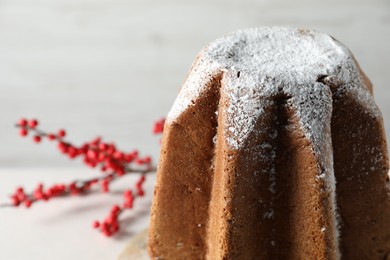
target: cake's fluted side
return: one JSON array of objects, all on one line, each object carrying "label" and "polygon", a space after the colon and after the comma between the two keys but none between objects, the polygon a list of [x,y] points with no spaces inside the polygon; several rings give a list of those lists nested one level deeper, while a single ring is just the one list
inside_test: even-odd
[{"label": "cake's fluted side", "polygon": [[[279,92],[262,93],[255,97],[244,91],[235,94],[235,98],[241,99],[241,95],[249,95],[251,100],[262,106],[262,112],[250,116],[256,121],[252,130],[240,144],[240,149],[233,149],[228,141],[231,127],[230,108],[237,114],[245,115],[245,106],[238,105],[232,108],[232,100],[229,90],[234,79],[226,77],[241,77],[236,73],[226,73],[223,78],[219,106],[215,166],[209,213],[209,220],[207,236],[208,246],[207,259],[338,259],[339,255],[336,225],[335,193],[333,177],[333,166],[330,129],[331,105],[321,105],[327,107],[319,117],[309,117],[304,120],[307,128],[317,123],[312,120],[322,119],[323,130],[316,136],[322,140],[322,146],[314,145],[304,134],[303,126],[297,116],[298,111],[310,106],[314,107],[313,102],[324,102],[331,104],[331,93],[324,84],[319,89],[314,86],[304,86],[311,94],[310,100],[301,97],[289,88],[279,88]],[[296,110],[296,103],[301,106]]]},{"label": "cake's fluted side", "polygon": [[263,131],[254,131],[247,137],[252,141],[239,150],[232,149],[228,143],[225,129],[227,118],[227,108],[230,101],[222,89],[218,115],[218,123],[216,143],[215,167],[209,213],[209,220],[207,230],[207,259],[272,259],[271,241],[273,208],[270,201],[272,196],[270,189],[272,181],[272,176],[275,172],[273,157],[269,155],[274,152],[270,145],[275,141],[269,133],[274,133],[276,108],[271,99],[264,108],[267,113],[263,113],[264,116],[257,119],[256,128]]},{"label": "cake's fluted side", "polygon": [[[315,145],[305,136],[302,123],[297,116],[300,110],[314,106],[313,102],[330,102],[332,93],[326,90],[326,86],[306,86],[310,97],[294,92],[292,88],[278,88],[278,91],[265,93],[261,96],[253,97],[257,103],[262,104],[262,112],[257,114],[253,130],[240,144],[241,149],[235,149],[228,141],[231,102],[235,102],[228,93],[234,79],[228,78],[237,74],[227,73],[213,79],[200,98],[194,99],[194,106],[185,112],[176,120],[167,124],[162,146],[162,160],[159,167],[150,231],[149,250],[152,256],[167,259],[337,259],[339,255],[335,218],[334,188],[329,180],[333,177],[330,132],[331,105],[316,117],[304,118],[305,127],[310,127],[319,116],[323,121],[322,133],[316,135],[324,145]],[[245,107],[237,106],[237,113],[241,113]],[[212,124],[207,124],[207,119],[211,119]]]},{"label": "cake's fluted side", "polygon": [[[356,91],[363,86],[352,86],[344,85],[338,86],[330,85],[333,89],[333,96],[332,135],[333,143],[338,144],[333,146],[335,175],[337,182],[336,191],[341,223],[340,230],[340,243],[343,259],[390,259],[390,197],[388,168],[388,158],[386,141],[382,117],[378,109],[368,109],[367,102],[374,103],[368,89],[364,91]],[[357,84],[370,85],[367,80]],[[370,104],[370,108],[376,104]]]},{"label": "cake's fluted side", "polygon": [[166,122],[161,147],[161,157],[157,172],[157,178],[151,212],[151,221],[149,232],[148,250],[152,257],[158,259],[204,259],[206,250],[205,238],[206,234],[206,226],[208,218],[208,209],[213,173],[211,165],[214,154],[213,141],[216,129],[216,117],[215,113],[218,103],[214,101],[219,99],[219,85],[218,75],[214,75],[206,84],[201,97],[193,101],[193,108],[185,111],[174,123]]}]

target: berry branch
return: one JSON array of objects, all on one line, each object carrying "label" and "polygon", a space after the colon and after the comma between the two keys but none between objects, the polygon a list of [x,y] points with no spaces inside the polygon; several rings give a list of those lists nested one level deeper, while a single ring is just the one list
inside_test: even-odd
[{"label": "berry branch", "polygon": [[[37,184],[36,188],[32,192],[28,193],[21,187],[16,188],[15,192],[10,196],[11,200],[9,203],[0,204],[0,207],[17,207],[23,205],[27,208],[40,201],[47,201],[57,197],[63,197],[75,195],[85,195],[94,191],[109,192],[111,183],[128,174],[140,174],[140,177],[136,183],[133,190],[129,189],[124,192],[124,201],[122,205],[114,205],[105,220],[101,222],[97,221],[93,222],[93,227],[98,228],[105,236],[110,236],[119,231],[119,217],[122,212],[133,208],[134,200],[138,197],[144,196],[143,184],[148,173],[155,172],[156,167],[152,165],[152,160],[150,156],[140,157],[138,151],[125,152],[118,149],[114,143],[110,143],[104,142],[100,136],[79,146],[77,146],[65,140],[66,132],[63,128],[54,133],[46,132],[38,128],[39,122],[34,119],[30,120],[22,119],[15,125],[19,130],[19,135],[25,137],[31,134],[34,142],[39,143],[46,139],[50,141],[57,142],[57,146],[61,153],[72,159],[81,157],[85,165],[92,168],[96,168],[104,174],[101,176],[85,180],[75,180],[66,184],[55,184],[46,188],[42,183]],[[161,134],[163,130],[165,120],[161,119],[154,124],[153,131],[154,134]],[[100,185],[100,189],[96,188]]]},{"label": "berry branch", "polygon": [[93,223],[93,227],[100,230],[105,236],[111,236],[116,233],[119,229],[119,223],[118,219],[121,213],[125,211],[133,208],[133,203],[135,198],[144,196],[144,191],[142,185],[145,180],[145,175],[142,175],[136,183],[136,189],[135,194],[131,189],[127,190],[123,193],[124,201],[122,206],[116,205],[112,206],[111,210],[108,216],[101,222],[95,220]]}]

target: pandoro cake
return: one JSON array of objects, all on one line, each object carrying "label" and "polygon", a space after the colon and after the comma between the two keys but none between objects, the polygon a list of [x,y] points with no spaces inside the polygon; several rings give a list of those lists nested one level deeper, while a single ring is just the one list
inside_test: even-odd
[{"label": "pandoro cake", "polygon": [[152,259],[206,259],[210,260],[227,259],[390,259],[390,202],[387,147],[381,113],[374,101],[372,86],[348,48],[329,35],[310,30],[280,27],[265,27],[237,31],[210,44],[199,53],[167,118],[163,135],[149,231],[148,250]]}]

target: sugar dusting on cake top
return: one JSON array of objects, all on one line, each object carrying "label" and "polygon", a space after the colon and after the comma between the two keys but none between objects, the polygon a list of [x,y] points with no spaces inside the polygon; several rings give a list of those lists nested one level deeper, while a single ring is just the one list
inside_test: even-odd
[{"label": "sugar dusting on cake top", "polygon": [[299,119],[307,138],[315,144],[324,144],[323,128],[324,124],[330,117],[332,108],[331,94],[329,88],[319,81],[320,78],[331,77],[332,81],[347,88],[376,116],[381,115],[364,84],[351,53],[345,46],[328,35],[310,30],[285,27],[264,27],[237,31],[227,36],[216,40],[201,51],[180,92],[168,116],[168,122],[172,122],[179,117],[206,88],[208,83],[218,75],[222,75],[222,85],[221,90],[229,96],[230,101],[227,110],[229,116],[226,123],[226,138],[232,149],[239,149],[248,135],[253,130],[254,124],[263,111],[263,105],[267,97],[283,93],[291,96],[290,103],[296,110]]}]

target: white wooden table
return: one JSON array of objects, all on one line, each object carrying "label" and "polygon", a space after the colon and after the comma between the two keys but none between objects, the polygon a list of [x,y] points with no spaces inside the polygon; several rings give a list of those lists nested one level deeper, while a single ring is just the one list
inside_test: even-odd
[{"label": "white wooden table", "polygon": [[[139,148],[145,153],[158,157],[158,138],[150,136],[152,123],[167,113],[186,74],[197,52],[210,41],[236,29],[269,25],[288,25],[312,28],[329,33],[349,46],[375,86],[376,100],[384,115],[387,133],[390,137],[390,47],[390,2],[386,0],[239,0],[192,0],[188,1],[166,0],[0,0],[0,201],[19,184],[32,188],[39,181],[50,183],[95,175],[93,171],[81,168],[81,163],[71,162],[57,153],[56,148],[49,144],[37,146],[30,141],[21,139],[11,125],[22,116],[40,118],[45,129],[52,130],[64,127],[68,130],[71,140],[78,143],[100,135],[119,144],[122,149],[129,150]],[[29,210],[0,209],[0,259],[20,260],[63,259],[115,259],[132,235],[147,226],[150,201],[150,195],[137,202],[135,212],[126,214],[128,225],[123,233],[112,239],[106,239],[91,228],[91,222],[96,218],[104,218],[113,203],[119,200],[121,195],[100,194],[95,196],[60,200],[38,205]],[[134,182],[131,178],[118,184],[119,190]],[[152,194],[153,179],[147,181],[148,195]]]}]

